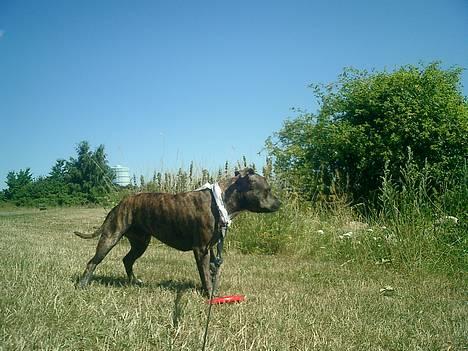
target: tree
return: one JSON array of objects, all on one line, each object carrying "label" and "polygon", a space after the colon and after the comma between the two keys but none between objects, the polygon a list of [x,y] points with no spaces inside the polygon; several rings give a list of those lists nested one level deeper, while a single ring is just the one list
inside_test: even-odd
[{"label": "tree", "polygon": [[33,182],[33,178],[29,168],[24,169],[26,170],[21,169],[17,172],[12,171],[8,173],[6,183],[8,188],[4,191],[6,200],[12,200],[14,201],[22,197],[24,197],[27,192],[27,187]]},{"label": "tree", "polygon": [[[112,182],[114,175],[111,168],[109,167],[104,149],[104,145],[100,145],[93,153],[87,141],[82,141],[76,146],[77,158],[71,158],[67,161],[65,166],[58,173],[64,175],[66,182],[70,184],[71,188],[75,191],[86,194],[88,201],[94,203],[99,202],[102,197],[112,191]],[[59,160],[57,161],[56,168],[60,168]]]},{"label": "tree", "polygon": [[67,161],[63,159],[58,159],[55,164],[52,168],[50,174],[49,172],[49,177],[52,179],[59,181],[63,181],[65,179],[67,170]]},{"label": "tree", "polygon": [[426,66],[404,66],[392,72],[370,72],[353,69],[345,69],[336,82],[328,85],[313,85],[315,94],[321,104],[317,115],[300,111],[297,118],[286,122],[281,130],[267,141],[267,147],[275,159],[275,169],[294,186],[299,187],[311,198],[319,192],[333,192],[333,185],[348,190],[355,200],[372,198],[381,183],[385,163],[387,163],[392,177],[396,180],[407,156],[408,148],[412,149],[414,162],[421,167],[428,162],[434,180],[441,182],[448,176],[452,176],[463,167],[468,151],[467,137],[468,133],[468,106],[466,98],[462,95],[460,80],[462,70],[458,68],[442,69],[439,63],[433,63]]}]

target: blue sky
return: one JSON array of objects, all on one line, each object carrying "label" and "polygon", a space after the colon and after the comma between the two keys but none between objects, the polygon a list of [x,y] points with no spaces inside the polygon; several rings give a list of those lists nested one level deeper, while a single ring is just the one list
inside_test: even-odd
[{"label": "blue sky", "polygon": [[[248,160],[261,163],[266,154],[258,155],[266,138],[279,129],[286,118],[294,117],[291,106],[315,112],[317,105],[308,84],[334,81],[345,66],[367,69],[392,69],[401,65],[441,60],[446,68],[455,65],[468,68],[468,4],[467,0],[319,1],[224,1],[220,0],[176,1],[61,0],[57,1],[26,1],[0,0],[0,188],[9,171],[29,167],[35,176],[46,175],[57,159],[75,156],[74,149],[79,140],[87,140],[94,147],[104,143],[111,165],[121,164],[130,167],[132,173],[151,177],[154,170],[175,170],[189,165],[192,159],[198,167],[214,169],[228,161],[232,164],[245,155]],[[467,73],[463,72],[464,95],[468,95]]]}]

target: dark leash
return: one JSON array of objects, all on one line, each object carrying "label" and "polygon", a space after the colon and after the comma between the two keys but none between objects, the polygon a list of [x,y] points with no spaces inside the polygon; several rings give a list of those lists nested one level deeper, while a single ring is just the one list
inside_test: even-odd
[{"label": "dark leash", "polygon": [[217,242],[217,249],[216,256],[212,262],[210,262],[210,266],[210,270],[212,274],[212,287],[209,298],[209,304],[207,317],[204,334],[202,351],[205,351],[211,314],[212,306],[211,300],[212,300],[215,292],[218,273],[220,267],[223,262],[222,255],[223,246],[225,237],[227,232],[227,225],[223,225],[221,229],[221,234]]}]

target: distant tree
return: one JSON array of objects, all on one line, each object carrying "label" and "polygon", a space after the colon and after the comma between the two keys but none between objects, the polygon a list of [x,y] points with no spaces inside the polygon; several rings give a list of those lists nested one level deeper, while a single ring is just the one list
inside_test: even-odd
[{"label": "distant tree", "polygon": [[267,146],[275,161],[275,171],[311,198],[318,193],[334,192],[337,187],[348,190],[355,200],[371,198],[380,185],[386,161],[392,177],[397,180],[407,157],[408,147],[413,151],[413,161],[421,167],[428,162],[435,183],[453,175],[462,168],[468,154],[468,106],[466,98],[462,95],[460,80],[462,70],[458,68],[442,69],[439,63],[433,63],[426,66],[405,66],[392,72],[369,72],[346,68],[336,82],[328,85],[312,85],[321,105],[316,115],[300,111],[298,118],[284,122],[283,128],[267,141]]},{"label": "distant tree", "polygon": [[49,177],[52,179],[59,181],[64,181],[66,177],[67,169],[67,161],[63,159],[58,159],[55,164],[52,168],[50,174],[49,172]]},{"label": "distant tree", "polygon": [[101,198],[113,190],[112,180],[114,179],[114,174],[108,164],[107,157],[104,150],[104,145],[98,146],[94,152],[87,141],[82,141],[76,146],[77,158],[70,158],[64,167],[63,172],[66,180],[70,185],[74,191],[78,191],[86,195],[88,201],[94,203],[99,202]]},{"label": "distant tree", "polygon": [[21,169],[17,172],[12,171],[8,173],[6,181],[7,187],[4,193],[6,200],[11,200],[15,201],[16,200],[24,197],[27,193],[27,187],[34,182],[33,181],[32,173],[30,171],[30,167],[25,169]]}]

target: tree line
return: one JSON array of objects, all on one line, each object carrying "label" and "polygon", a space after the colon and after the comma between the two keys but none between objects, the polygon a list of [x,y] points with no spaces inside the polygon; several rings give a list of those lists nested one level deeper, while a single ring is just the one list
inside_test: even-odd
[{"label": "tree line", "polygon": [[7,187],[2,194],[2,200],[14,203],[18,206],[42,206],[49,205],[62,206],[79,205],[103,203],[109,200],[109,195],[113,190],[113,183],[114,175],[108,163],[103,145],[98,146],[95,150],[91,149],[90,144],[86,141],[81,141],[76,148],[77,158],[71,157],[67,160],[58,159],[47,176],[34,178],[29,168],[9,172],[6,181]]}]

